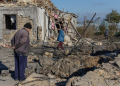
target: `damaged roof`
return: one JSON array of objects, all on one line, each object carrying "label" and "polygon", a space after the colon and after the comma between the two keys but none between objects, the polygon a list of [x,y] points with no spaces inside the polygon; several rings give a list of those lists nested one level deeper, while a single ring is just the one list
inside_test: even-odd
[{"label": "damaged roof", "polygon": [[[8,0],[6,3],[6,0],[2,0],[1,2],[0,0],[0,7],[34,7],[35,6],[43,8],[49,10],[51,10],[57,13],[58,12],[68,14],[72,14],[70,13],[61,11],[50,1],[52,0],[18,0],[17,2],[13,2],[13,0]],[[78,16],[72,13],[74,17],[76,17],[77,19]]]}]

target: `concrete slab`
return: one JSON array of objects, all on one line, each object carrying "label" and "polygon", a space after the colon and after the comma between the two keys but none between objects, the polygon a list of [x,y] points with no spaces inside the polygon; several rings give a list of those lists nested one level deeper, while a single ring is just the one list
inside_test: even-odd
[{"label": "concrete slab", "polygon": [[[50,78],[46,76],[41,74],[32,73],[27,79],[21,83],[22,86],[65,86],[67,80],[66,79],[60,79],[60,78],[55,79],[55,78]],[[63,82],[65,82],[63,83]],[[61,83],[62,82],[62,83]],[[59,84],[59,85],[58,85]],[[64,84],[64,85],[63,84]]]},{"label": "concrete slab", "polygon": [[47,77],[44,75],[33,73],[26,79],[26,80],[21,83],[21,85],[26,86],[30,86],[34,84],[38,86],[49,86],[49,84],[48,77]]}]

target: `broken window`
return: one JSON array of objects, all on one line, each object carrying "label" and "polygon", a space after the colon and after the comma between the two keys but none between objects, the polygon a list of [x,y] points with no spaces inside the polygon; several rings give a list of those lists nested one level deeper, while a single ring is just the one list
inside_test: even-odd
[{"label": "broken window", "polygon": [[16,15],[5,15],[5,28],[11,30],[16,30]]}]

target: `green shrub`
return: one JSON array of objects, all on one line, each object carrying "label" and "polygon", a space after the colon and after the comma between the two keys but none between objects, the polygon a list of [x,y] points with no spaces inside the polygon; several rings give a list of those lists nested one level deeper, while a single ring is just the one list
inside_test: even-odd
[{"label": "green shrub", "polygon": [[117,31],[116,25],[117,26],[114,22],[112,25],[109,25],[109,32],[110,30],[109,34],[113,36],[114,34],[114,33],[118,32]]},{"label": "green shrub", "polygon": [[95,32],[94,35],[102,35],[102,33],[100,32]]}]

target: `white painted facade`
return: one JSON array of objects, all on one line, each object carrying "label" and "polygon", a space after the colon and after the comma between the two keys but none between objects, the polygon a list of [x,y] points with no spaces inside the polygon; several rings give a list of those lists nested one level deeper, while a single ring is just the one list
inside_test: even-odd
[{"label": "white painted facade", "polygon": [[37,7],[38,21],[38,26],[41,26],[42,28],[42,41],[47,42],[48,34],[49,33],[48,26],[48,16],[45,12],[45,10],[38,7]]}]

